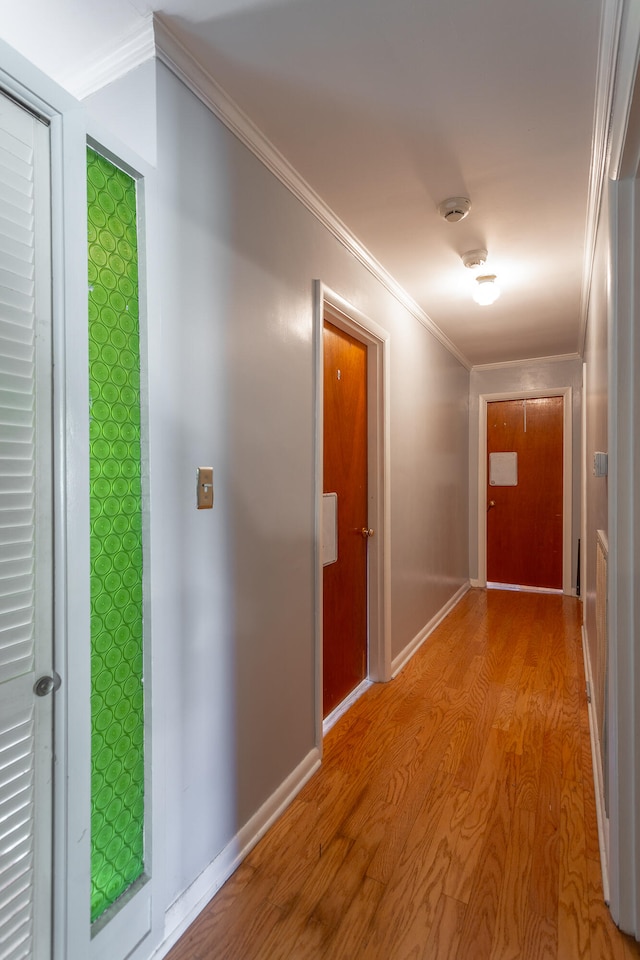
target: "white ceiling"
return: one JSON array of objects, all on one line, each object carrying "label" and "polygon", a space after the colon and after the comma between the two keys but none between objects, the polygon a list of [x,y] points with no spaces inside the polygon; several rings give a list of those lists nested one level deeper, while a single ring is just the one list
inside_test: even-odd
[{"label": "white ceiling", "polygon": [[[81,73],[137,32],[149,11],[160,11],[173,31],[339,218],[473,364],[577,353],[581,348],[581,304],[601,6],[599,0],[163,0],[0,0],[2,37],[73,92]],[[485,271],[497,274],[503,295],[493,306],[481,307],[471,301],[472,274],[462,266],[460,254],[482,246],[490,251]],[[446,224],[437,213],[438,202],[455,194],[471,197],[470,217],[457,224]]]}]

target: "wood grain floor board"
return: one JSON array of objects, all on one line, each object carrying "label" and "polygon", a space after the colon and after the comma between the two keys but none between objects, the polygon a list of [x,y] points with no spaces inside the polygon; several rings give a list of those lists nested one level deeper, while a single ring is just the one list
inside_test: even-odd
[{"label": "wood grain floor board", "polygon": [[586,733],[583,726],[582,745],[583,793],[585,823],[584,821],[585,839],[585,847],[587,859],[599,861],[600,857],[595,791],[593,779],[591,750],[589,741],[588,726]]},{"label": "wood grain floor board", "polygon": [[452,735],[438,742],[439,749],[433,751],[432,760],[437,766],[432,776],[420,780],[391,821],[385,834],[367,871],[367,875],[383,883],[388,883],[395,869],[402,866],[404,852],[407,848],[414,854],[417,843],[421,849],[426,849],[435,833],[443,808],[454,808],[458,792],[451,785],[459,761],[459,757],[469,732],[467,721],[458,721]]},{"label": "wood grain floor board", "polygon": [[[421,847],[415,848],[414,855],[404,860],[401,870],[393,874],[387,886],[387,890],[374,919],[369,939],[363,945],[363,956],[381,958],[392,957],[396,960],[410,960],[421,957],[425,942],[434,923],[443,883],[450,860],[449,838],[445,837],[432,848],[433,852],[428,861],[421,856]],[[421,892],[415,895],[416,888]]]},{"label": "wood grain floor board", "polygon": [[629,960],[640,957],[640,944],[630,938],[620,934],[603,899],[601,873],[599,861],[587,860],[589,925],[590,937],[590,960]]},{"label": "wood grain floor board", "polygon": [[392,682],[370,687],[325,737],[323,766],[167,955],[167,960],[627,960],[640,960],[640,945],[617,930],[603,901],[580,636],[580,604],[561,596],[471,589]]},{"label": "wood grain floor board", "polygon": [[525,936],[522,956],[523,960],[571,960],[562,956],[558,950],[557,916],[544,917],[528,911],[525,922]]},{"label": "wood grain floor board", "polygon": [[530,812],[516,805],[511,811],[510,833],[505,856],[503,877],[490,956],[490,960],[519,960],[523,956],[528,887],[533,849],[535,842],[535,816]]},{"label": "wood grain floor board", "polygon": [[[261,951],[262,956],[286,959],[293,944],[304,942],[308,936],[314,943],[319,936],[324,940],[328,937],[329,931],[312,920],[313,914],[324,894],[331,886],[339,869],[352,845],[352,841],[342,838],[335,838],[322,852],[308,871],[295,896],[291,898],[286,909],[265,938]],[[311,921],[312,928],[306,929]]]},{"label": "wood grain floor board", "polygon": [[468,790],[473,788],[491,732],[501,694],[500,686],[480,678],[468,695],[463,716],[471,722],[472,726],[465,750],[460,762],[455,780],[455,785]]},{"label": "wood grain floor board", "polygon": [[[454,840],[450,867],[447,876],[444,889],[445,895],[468,904],[476,871],[483,848],[485,834],[490,822],[491,811],[496,797],[496,786],[503,767],[505,733],[492,727],[486,740],[485,747],[472,790],[467,793],[465,802],[458,816],[451,819],[451,833]],[[457,778],[454,786],[459,786]]]},{"label": "wood grain floor board", "polygon": [[532,698],[534,689],[536,674],[536,668],[531,666],[525,666],[522,671],[520,683],[513,706],[510,723],[508,727],[508,735],[505,742],[505,750],[521,755],[524,748],[524,741],[529,725]]},{"label": "wood grain floor board", "polygon": [[473,956],[477,960],[489,960],[492,954],[496,932],[499,905],[505,879],[505,867],[511,823],[511,810],[503,779],[499,776],[495,784],[494,797],[488,815],[488,820],[479,856],[474,860],[473,874],[467,874],[469,891],[458,955],[465,957]]},{"label": "wood grain floor board", "polygon": [[590,951],[589,932],[588,878],[584,831],[584,809],[582,783],[566,780],[562,782],[561,807],[559,892],[558,903],[558,953],[579,960],[589,960]]},{"label": "wood grain floor board", "polygon": [[322,960],[351,960],[355,957],[364,957],[363,951],[363,944],[367,943],[371,936],[373,923],[380,902],[385,892],[385,885],[380,883],[365,876],[355,895],[344,912],[339,926],[324,955]]},{"label": "wood grain floor board", "polygon": [[560,795],[561,785],[560,776],[561,742],[558,731],[546,731],[543,742],[538,795],[538,802],[536,806],[536,844],[533,851],[529,901],[531,911],[542,917],[557,917],[558,899],[560,840]]},{"label": "wood grain floor board", "polygon": [[467,906],[445,895],[441,895],[436,908],[432,925],[423,949],[421,960],[455,960],[458,956],[458,949],[463,927],[464,918]]}]

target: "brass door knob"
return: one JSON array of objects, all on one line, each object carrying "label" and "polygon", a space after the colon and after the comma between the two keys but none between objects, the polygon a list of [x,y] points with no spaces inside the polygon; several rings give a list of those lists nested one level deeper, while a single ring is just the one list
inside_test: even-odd
[{"label": "brass door knob", "polygon": [[496,506],[496,502],[493,500],[492,500],[488,502],[488,505],[487,510],[489,510],[494,507]]},{"label": "brass door knob", "polygon": [[363,538],[367,539],[373,537],[374,535],[374,530],[371,528],[362,528],[361,533]]}]

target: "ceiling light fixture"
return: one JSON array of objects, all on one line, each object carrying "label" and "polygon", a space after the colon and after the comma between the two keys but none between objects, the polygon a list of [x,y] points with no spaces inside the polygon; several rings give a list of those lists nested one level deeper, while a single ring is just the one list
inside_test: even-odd
[{"label": "ceiling light fixture", "polygon": [[473,293],[473,298],[475,302],[481,305],[489,305],[495,302],[499,297],[501,292],[496,282],[497,278],[495,274],[479,276],[476,279],[476,286]]},{"label": "ceiling light fixture", "polygon": [[462,197],[452,197],[441,202],[438,207],[438,210],[443,219],[449,223],[456,223],[466,218],[470,210],[471,202],[468,198]]}]

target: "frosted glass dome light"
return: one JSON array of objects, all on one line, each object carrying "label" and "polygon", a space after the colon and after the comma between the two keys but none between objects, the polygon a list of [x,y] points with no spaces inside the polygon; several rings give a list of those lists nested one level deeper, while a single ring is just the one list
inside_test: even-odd
[{"label": "frosted glass dome light", "polygon": [[495,302],[499,297],[501,292],[499,287],[496,282],[496,275],[484,275],[476,278],[476,286],[473,293],[473,298],[475,302],[481,305],[489,305]]}]

